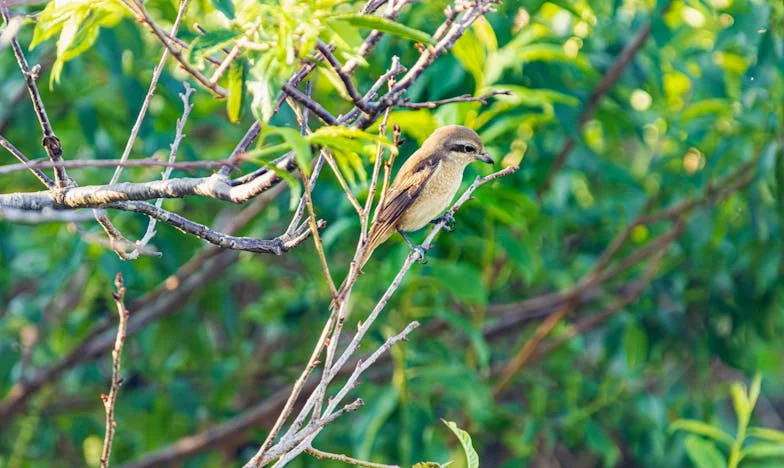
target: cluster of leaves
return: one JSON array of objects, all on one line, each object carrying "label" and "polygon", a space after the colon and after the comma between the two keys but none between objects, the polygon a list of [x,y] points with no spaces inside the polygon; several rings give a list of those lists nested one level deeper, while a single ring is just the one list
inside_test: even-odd
[{"label": "cluster of leaves", "polygon": [[[408,141],[400,148],[402,161],[436,126],[460,122],[478,129],[496,160],[522,164],[517,175],[480,190],[458,215],[457,231],[440,237],[427,265],[414,269],[395,296],[374,344],[415,318],[424,325],[359,390],[367,406],[337,422],[316,441],[322,449],[409,466],[421,460],[463,462],[453,436],[438,420],[453,420],[470,434],[484,466],[519,466],[556,457],[598,465],[677,466],[725,458],[723,442],[739,464],[745,438],[730,436],[725,397],[732,401],[747,433],[778,444],[774,434],[750,428],[780,425],[784,396],[784,284],[782,230],[784,218],[784,29],[784,7],[776,1],[731,0],[634,2],[524,0],[504,3],[456,44],[454,54],[441,57],[406,95],[415,102],[502,89],[512,92],[487,104],[457,103],[434,109],[393,111],[389,120],[400,125]],[[118,404],[115,461],[126,461],[230,419],[292,381],[315,340],[330,301],[312,246],[303,246],[281,258],[240,255],[166,315],[127,340],[126,378]],[[75,347],[102,318],[115,315],[108,300],[112,277],[121,270],[132,298],[161,286],[202,247],[200,242],[162,226],[153,243],[166,255],[127,263],[63,225],[19,226],[0,222],[0,392]],[[194,3],[185,16],[180,37],[190,44],[195,66],[242,38],[259,47],[242,49],[254,113],[234,113],[241,123],[234,125],[224,116],[224,103],[198,92],[181,160],[220,159],[229,153],[255,115],[265,116],[282,80],[317,38],[336,45],[341,60],[355,59],[357,43],[371,25],[355,16],[359,4],[320,2],[236,2]],[[654,197],[654,209],[702,194],[710,182],[752,160],[755,171],[749,186],[716,203],[700,204],[640,299],[528,366],[500,399],[491,392],[499,369],[532,335],[536,324],[493,328],[518,301],[573,286],[594,264],[607,244]],[[95,15],[95,31],[85,27],[93,13],[80,20],[71,41],[60,50],[68,19],[53,33],[32,51],[31,62],[62,61],[59,85],[41,91],[66,151],[72,159],[112,158],[120,154],[161,47],[124,11],[119,17]],[[110,376],[108,358],[84,363],[67,372],[52,391],[39,392],[25,415],[0,434],[0,451],[17,463],[93,464],[104,426],[100,400]],[[293,128],[294,114],[284,107],[242,168],[247,170],[292,147],[305,164],[311,143],[334,147],[351,188],[362,198],[367,190],[366,175],[378,138],[326,127],[304,138]],[[416,31],[432,32],[446,2],[419,2],[404,10],[400,23],[410,29],[390,31],[356,74],[359,88],[366,90],[396,54],[408,66],[420,54],[412,41],[427,43]],[[325,171],[314,194],[319,216],[329,221],[322,238],[336,278],[345,273],[359,226],[335,179]],[[181,71],[172,66],[164,74],[133,155],[148,157],[167,150],[180,109]],[[30,157],[44,154],[29,131],[35,118],[26,101],[12,102],[22,82],[10,53],[0,52],[0,129]],[[351,320],[361,320],[408,252],[405,244],[391,242],[378,250],[355,289]],[[652,33],[589,118],[579,125],[593,90],[622,51],[649,23]],[[260,427],[192,459],[192,467],[246,460],[266,433]],[[330,69],[320,66],[313,75],[313,95],[336,116],[350,107]],[[252,221],[241,234],[268,237],[286,228],[291,197],[284,196]],[[236,210],[214,200],[167,200],[164,206],[208,225]],[[611,278],[573,318],[580,319],[610,305],[645,265]],[[722,381],[726,368],[765,375],[765,388],[746,393]],[[710,421],[717,442],[670,432],[675,420]],[[637,226],[620,253],[631,253],[665,231],[662,225]],[[567,163],[540,198],[536,195],[567,137],[575,140]],[[146,6],[163,27],[174,18],[176,4],[154,1]],[[28,176],[0,180],[1,191],[39,190],[36,180]],[[75,172],[80,183],[105,183],[104,169]],[[143,218],[115,216],[124,233],[144,229]],[[155,180],[157,169],[128,169],[132,180]],[[691,421],[674,425],[711,438],[706,428]],[[556,339],[570,334],[571,317],[552,332]],[[25,27],[19,38],[28,45],[36,33]],[[315,466],[316,461],[302,456],[298,466]],[[766,398],[751,418],[758,394]],[[203,36],[191,26],[197,21],[208,32]]]}]

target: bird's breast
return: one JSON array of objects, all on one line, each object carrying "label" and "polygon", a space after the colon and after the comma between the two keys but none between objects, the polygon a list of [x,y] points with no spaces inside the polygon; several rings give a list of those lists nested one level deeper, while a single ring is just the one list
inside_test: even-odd
[{"label": "bird's breast", "polygon": [[408,231],[419,230],[441,214],[450,204],[460,186],[463,171],[462,167],[453,168],[446,164],[441,164],[437,171],[428,181],[415,201],[402,217],[398,226],[401,230]]}]

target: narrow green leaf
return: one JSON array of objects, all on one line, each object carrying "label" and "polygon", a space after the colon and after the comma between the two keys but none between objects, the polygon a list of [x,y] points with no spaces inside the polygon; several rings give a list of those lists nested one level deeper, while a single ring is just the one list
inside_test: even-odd
[{"label": "narrow green leaf", "polygon": [[748,400],[747,393],[745,385],[739,382],[736,382],[731,385],[730,389],[734,407],[738,420],[739,427],[747,425],[751,414],[752,408]]},{"label": "narrow green leaf", "polygon": [[759,443],[753,444],[745,448],[741,452],[740,459],[750,458],[759,460],[760,459],[780,458],[784,457],[784,443],[769,443]]},{"label": "narrow green leaf", "polygon": [[267,131],[280,135],[295,153],[295,159],[300,169],[306,176],[309,175],[310,163],[312,156],[310,145],[307,139],[299,133],[299,131],[291,128],[279,127],[268,127]]},{"label": "narrow green leaf", "polygon": [[232,0],[210,0],[210,2],[214,8],[220,11],[225,16],[229,19],[235,19],[235,13],[234,6]]},{"label": "narrow green leaf", "polygon": [[246,83],[248,66],[246,58],[240,58],[231,64],[228,74],[228,83],[227,88],[229,95],[227,102],[227,112],[229,120],[233,123],[238,122],[246,106]]},{"label": "narrow green leaf", "polygon": [[625,328],[623,338],[623,345],[628,369],[632,371],[639,369],[644,364],[647,357],[648,349],[648,338],[645,330],[635,323],[629,323]]},{"label": "narrow green leaf", "polygon": [[756,405],[761,389],[762,376],[761,373],[756,373],[752,381],[751,386],[749,390],[749,394],[748,398],[749,404],[752,410]]},{"label": "narrow green leaf", "polygon": [[748,436],[766,440],[779,443],[784,444],[784,431],[780,431],[772,429],[759,427],[749,427],[747,433]]},{"label": "narrow green leaf", "polygon": [[723,455],[718,449],[713,442],[705,440],[695,435],[690,435],[685,439],[684,443],[688,456],[696,468],[725,468],[727,465]]},{"label": "narrow green leaf", "polygon": [[700,435],[731,445],[734,443],[734,438],[730,435],[719,428],[708,424],[698,420],[688,419],[679,419],[670,424],[669,431],[673,432],[677,430],[683,430]]},{"label": "narrow green leaf", "polygon": [[329,18],[327,22],[345,22],[355,27],[371,29],[377,30],[394,35],[415,41],[428,44],[435,44],[430,35],[424,32],[381,17],[369,15],[341,14]]},{"label": "narrow green leaf", "polygon": [[477,453],[473,447],[471,437],[468,433],[457,426],[455,422],[442,419],[442,422],[456,435],[462,446],[467,460],[467,468],[479,468],[479,458]]},{"label": "narrow green leaf", "polygon": [[291,192],[291,196],[289,206],[289,210],[294,210],[297,206],[302,195],[302,188],[298,180],[293,177],[289,172],[280,168],[273,163],[268,163],[263,165],[272,171],[289,185]]},{"label": "narrow green leaf", "polygon": [[191,42],[188,57],[188,61],[194,61],[200,56],[207,55],[231,44],[242,35],[242,32],[231,30],[218,30],[214,31],[210,31],[203,35],[197,37]]}]

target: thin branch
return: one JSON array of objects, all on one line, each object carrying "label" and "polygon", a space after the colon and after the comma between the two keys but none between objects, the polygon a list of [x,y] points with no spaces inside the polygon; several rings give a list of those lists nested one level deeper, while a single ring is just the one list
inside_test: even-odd
[{"label": "thin branch", "polygon": [[[180,93],[180,97],[183,103],[183,115],[177,120],[176,127],[175,136],[170,148],[170,154],[168,160],[169,166],[162,172],[162,181],[168,180],[172,171],[171,165],[175,160],[179,145],[184,136],[183,130],[193,106],[189,101],[191,95],[195,90],[186,83],[184,83],[185,89],[185,93]],[[156,218],[150,218],[147,229],[144,236],[137,242],[132,252],[127,254],[132,259],[137,257],[140,249],[145,247],[156,234],[155,227],[157,220]],[[155,207],[160,209],[162,205],[163,199],[159,197],[155,202]]]},{"label": "thin branch", "polygon": [[[62,148],[59,140],[53,130],[37,87],[37,81],[39,77],[40,69],[39,65],[30,68],[19,43],[15,36],[11,40],[11,45],[16,59],[24,77],[26,85],[32,101],[36,116],[42,129],[43,137],[42,144],[49,157],[52,162],[57,162],[62,160]],[[55,168],[55,176],[54,180],[56,188],[63,188],[69,186],[72,182],[69,178],[64,168]],[[9,17],[5,6],[0,5],[0,14],[3,18],[5,24],[9,24]]]},{"label": "thin branch", "polygon": [[356,466],[371,468],[401,468],[397,465],[392,465],[375,463],[354,458],[341,454],[331,453],[316,449],[311,447],[311,448],[306,449],[306,452],[311,455],[320,460],[329,459],[338,461]]},{"label": "thin branch", "polygon": [[[126,168],[141,167],[160,167],[181,170],[227,168],[231,169],[236,167],[225,161],[205,161],[171,162],[159,160],[154,158],[127,160],[123,162],[121,159],[79,160],[60,161],[55,163],[48,160],[40,159],[28,160],[25,158],[28,162],[15,164],[0,165],[0,175],[5,175],[16,172],[28,170],[58,167],[73,168],[79,169],[84,168],[105,168],[121,166]],[[0,135],[0,144],[5,147],[4,140]]]},{"label": "thin branch", "polygon": [[169,40],[166,33],[153,21],[143,4],[138,0],[130,0],[134,2],[132,8],[129,3],[123,2],[126,6],[137,18],[141,22],[145,24],[162,44],[168,49],[170,54],[179,62],[183,69],[193,77],[204,87],[220,98],[224,98],[228,96],[228,91],[218,85],[213,83],[207,77],[190,65],[181,52]]},{"label": "thin branch", "polygon": [[21,210],[10,208],[0,208],[0,221],[4,220],[19,224],[34,224],[49,223],[53,222],[57,223],[70,222],[78,223],[91,221],[94,219],[91,211],[74,210],[64,211],[48,208],[38,211]]},{"label": "thin branch", "polygon": [[[55,187],[55,182],[35,166],[34,162],[32,162],[20,151],[4,137],[0,134],[0,145],[6,149],[19,160],[21,161],[21,164],[13,166],[18,166],[20,170],[29,170],[45,185],[50,189]],[[2,174],[2,170],[7,166],[2,166],[0,169],[0,174]]]},{"label": "thin branch", "polygon": [[125,292],[122,275],[118,273],[115,279],[116,292],[112,294],[114,300],[118,311],[119,319],[117,333],[113,351],[112,352],[112,377],[110,390],[108,395],[100,395],[104,405],[106,414],[105,429],[105,435],[100,463],[102,468],[107,468],[109,465],[112,443],[116,428],[116,422],[114,416],[116,400],[122,380],[120,376],[121,360],[122,350],[126,337],[128,319],[129,313],[124,304]]},{"label": "thin branch", "polygon": [[343,83],[345,89],[355,106],[365,113],[372,112],[372,108],[365,102],[362,96],[354,85],[349,74],[341,68],[341,66],[337,59],[330,49],[325,43],[318,41],[316,46],[319,51],[326,59],[331,68],[338,76]]},{"label": "thin branch", "polygon": [[487,104],[487,100],[495,96],[502,95],[510,95],[510,91],[504,90],[496,90],[480,96],[473,96],[469,94],[465,94],[460,96],[433,101],[419,102],[410,102],[406,100],[397,104],[397,107],[401,107],[411,109],[432,109],[447,104],[462,102],[478,102],[484,105]]},{"label": "thin branch", "polygon": [[339,125],[338,120],[333,116],[320,104],[300,91],[289,83],[287,82],[282,86],[283,91],[306,107],[328,125]]}]

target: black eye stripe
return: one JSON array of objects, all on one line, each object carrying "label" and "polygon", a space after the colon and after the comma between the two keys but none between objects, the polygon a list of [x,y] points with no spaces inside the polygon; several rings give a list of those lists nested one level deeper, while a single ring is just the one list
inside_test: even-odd
[{"label": "black eye stripe", "polygon": [[452,151],[466,153],[475,153],[477,150],[475,146],[471,145],[467,145],[457,144],[458,145],[453,145],[451,148]]}]

